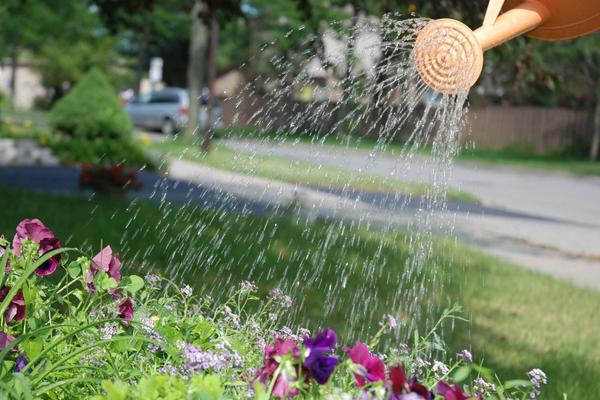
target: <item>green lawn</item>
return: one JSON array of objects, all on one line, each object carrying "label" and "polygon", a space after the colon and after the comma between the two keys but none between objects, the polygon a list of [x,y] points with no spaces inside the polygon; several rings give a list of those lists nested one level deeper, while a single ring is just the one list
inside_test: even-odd
[{"label": "green lawn", "polygon": [[[208,156],[202,152],[199,146],[180,139],[151,144],[151,148],[166,155],[174,157],[180,157],[199,162],[218,168],[247,175],[258,176],[298,184],[340,188],[344,187],[372,191],[398,192],[418,196],[424,195],[429,188],[425,185],[400,181],[396,179],[356,173],[333,167],[316,165],[312,163],[292,160],[278,157],[264,156],[230,150],[216,143]],[[479,202],[476,197],[467,193],[458,191],[449,191],[447,195],[449,199],[470,202]]]},{"label": "green lawn", "polygon": [[572,157],[558,154],[552,155],[541,155],[521,152],[510,150],[498,150],[498,151],[474,149],[462,149],[458,159],[462,161],[475,162],[487,164],[502,165],[536,170],[571,173],[582,175],[600,175],[600,162],[592,162],[585,159]]},{"label": "green lawn", "polygon": [[[536,154],[532,152],[511,149],[495,150],[469,149],[462,148],[456,160],[468,162],[473,162],[492,165],[508,166],[535,170],[571,173],[581,175],[600,175],[600,162],[592,162],[582,157],[577,157],[561,154]],[[367,150],[373,150],[377,145],[377,140],[370,138],[359,138],[352,136],[342,136],[330,135],[322,136],[308,135],[298,136],[281,134],[245,129],[228,129],[221,132],[221,137],[229,137],[253,139],[262,139],[278,141],[294,141],[302,143],[326,145],[338,147],[346,147]],[[393,142],[384,144],[383,151],[390,154],[400,154],[407,149],[403,143]],[[430,155],[430,149],[424,148],[419,151],[424,155]]]},{"label": "green lawn", "polygon": [[[372,331],[382,313],[396,313],[384,304],[390,293],[397,291],[410,293],[410,285],[402,284],[403,263],[407,255],[406,236],[386,234],[317,221],[308,225],[293,219],[247,217],[204,210],[194,210],[143,202],[132,204],[124,200],[97,197],[90,199],[73,196],[53,196],[0,189],[0,231],[10,238],[18,221],[27,217],[40,217],[66,244],[98,248],[101,242],[120,252],[126,269],[143,272],[152,268],[164,270],[168,265],[181,272],[182,277],[201,291],[219,294],[242,279],[251,278],[266,289],[290,281],[304,297],[298,307],[301,311],[297,317],[301,322],[322,320],[326,307],[335,308],[323,323],[344,332],[355,311],[364,308],[368,296],[377,299],[368,309],[368,318],[359,322]],[[600,388],[600,314],[597,310],[600,303],[600,294],[512,266],[459,245],[436,239],[435,246],[436,257],[443,268],[437,276],[441,279],[429,293],[437,303],[457,302],[464,307],[465,316],[472,320],[471,325],[457,324],[454,330],[446,329],[445,335],[452,353],[470,345],[477,359],[496,369],[502,377],[521,377],[529,368],[540,367],[549,374],[549,389],[544,399],[562,399],[562,392],[569,393],[569,399],[596,399]]]}]

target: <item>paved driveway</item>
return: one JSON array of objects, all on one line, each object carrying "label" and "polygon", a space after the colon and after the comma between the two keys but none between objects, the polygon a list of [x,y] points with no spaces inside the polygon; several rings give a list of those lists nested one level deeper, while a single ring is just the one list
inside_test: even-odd
[{"label": "paved driveway", "polygon": [[[449,215],[453,220],[457,233],[461,239],[487,252],[529,268],[569,280],[579,285],[600,289],[600,177],[582,177],[566,174],[535,172],[519,169],[464,163],[456,163],[447,179],[451,187],[473,194],[481,199],[484,207],[474,207],[466,205],[450,208]],[[221,143],[232,149],[304,161],[382,176],[392,176],[402,180],[418,182],[431,182],[434,178],[432,163],[425,157],[415,157],[409,160],[384,154],[373,155],[366,151],[313,145],[251,141],[228,140]]]}]

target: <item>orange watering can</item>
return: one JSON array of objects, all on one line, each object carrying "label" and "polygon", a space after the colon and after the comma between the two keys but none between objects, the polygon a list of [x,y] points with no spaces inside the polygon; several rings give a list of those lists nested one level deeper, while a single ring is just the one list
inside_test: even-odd
[{"label": "orange watering can", "polygon": [[462,22],[451,19],[440,19],[429,22],[417,35],[414,51],[414,58],[416,69],[425,83],[436,91],[453,94],[461,90],[467,90],[474,85],[482,72],[483,64],[483,52],[523,34],[533,38],[552,41],[571,39],[588,34],[600,29],[600,0],[490,0],[482,27],[473,31]]}]

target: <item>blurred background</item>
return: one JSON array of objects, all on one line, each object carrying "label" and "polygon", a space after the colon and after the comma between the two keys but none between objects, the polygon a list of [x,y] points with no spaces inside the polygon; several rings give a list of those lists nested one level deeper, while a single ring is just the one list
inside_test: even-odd
[{"label": "blurred background", "polygon": [[[297,97],[304,101],[335,101],[335,82],[343,78],[344,71],[328,61],[349,45],[347,33],[352,25],[379,19],[388,12],[434,18],[452,16],[476,28],[483,17],[487,1],[406,1],[366,0],[341,1],[281,0],[275,2],[258,0],[184,1],[38,1],[4,0],[0,8],[2,23],[0,38],[0,87],[2,110],[8,115],[14,110],[35,112],[47,111],[92,68],[102,71],[120,93],[121,101],[132,105],[131,114],[138,125],[168,133],[192,121],[189,126],[216,124],[218,128],[245,126],[244,116],[234,121],[234,105],[226,101],[257,76],[276,75],[272,60],[275,56],[287,62],[307,56],[303,41],[310,37],[317,37],[312,50],[323,55],[324,64],[312,67],[313,84],[298,90]],[[481,150],[502,151],[513,156],[542,155],[576,159],[598,159],[599,128],[594,126],[594,115],[600,114],[599,88],[600,70],[600,35],[596,34],[558,45],[520,37],[487,53],[484,76],[470,94],[472,134],[466,138]],[[179,104],[179,111],[170,118],[153,121],[143,116],[146,102]],[[200,102],[189,102],[183,90],[152,99],[150,93],[166,87],[184,89]],[[375,63],[382,55],[362,53],[364,64]]]}]

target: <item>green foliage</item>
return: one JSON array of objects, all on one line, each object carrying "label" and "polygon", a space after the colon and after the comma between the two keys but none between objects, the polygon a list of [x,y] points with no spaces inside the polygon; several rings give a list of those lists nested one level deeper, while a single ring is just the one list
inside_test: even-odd
[{"label": "green foliage", "polygon": [[[258,297],[256,285],[246,281],[229,290],[230,297],[222,303],[215,303],[209,298],[196,297],[189,286],[178,287],[171,282],[156,275],[121,277],[120,270],[121,263],[108,247],[92,258],[75,249],[59,247],[45,253],[40,250],[38,234],[32,237],[26,224],[36,224],[35,232],[55,237],[38,219],[18,227],[19,247],[11,250],[8,242],[1,238],[0,278],[3,296],[0,306],[0,328],[3,340],[0,350],[0,394],[3,399],[42,398],[60,399],[85,398],[121,400],[198,399],[246,398],[253,386],[258,397],[268,399],[280,377],[290,381],[290,388],[313,398],[356,397],[367,390],[372,399],[390,399],[389,385],[383,378],[360,386],[355,383],[355,377],[364,373],[363,367],[353,361],[333,343],[325,353],[338,360],[326,384],[319,385],[308,375],[300,374],[312,350],[302,345],[303,333],[294,334],[289,328],[278,328],[278,321],[291,311],[292,302],[282,291],[273,292],[265,299]],[[488,399],[503,399],[504,394],[521,398],[534,389],[527,380],[516,387],[503,386],[487,369],[470,364],[470,357],[452,357],[450,365],[425,362],[431,353],[445,350],[436,330],[446,321],[456,320],[460,308],[454,307],[444,311],[438,324],[424,335],[414,332],[413,341],[404,351],[390,353],[385,359],[388,366],[403,365],[411,376],[416,375],[424,385],[433,388],[438,381],[460,378],[466,388],[474,389],[472,376],[480,376],[498,386],[498,396],[491,394]],[[286,352],[270,355],[269,368],[263,358],[264,350],[276,339],[295,347],[295,355]],[[395,319],[387,317],[376,334],[368,340],[370,348],[376,348],[382,337],[398,328]],[[46,270],[50,260],[57,260],[57,270]],[[42,267],[52,275],[36,275]],[[254,371],[262,371],[258,381]]]},{"label": "green foliage", "polygon": [[94,69],[71,90],[69,94],[56,103],[49,115],[49,123],[56,133],[56,137],[52,140],[51,145],[59,157],[65,162],[106,163],[119,163],[124,161],[130,164],[140,165],[146,163],[146,157],[140,145],[134,141],[132,133],[133,128],[130,120],[120,104],[112,87],[102,73]]},{"label": "green foliage", "polygon": [[92,398],[95,400],[173,400],[186,399],[209,400],[218,400],[222,399],[224,390],[222,384],[218,375],[197,375],[186,381],[179,377],[159,374],[142,378],[139,383],[130,386],[120,381],[103,381],[103,387],[107,395],[99,395]]},{"label": "green foliage", "polygon": [[70,138],[91,139],[102,137],[119,140],[131,138],[132,125],[130,120],[120,104],[116,95],[110,84],[102,73],[94,69],[89,72],[69,93],[54,106],[49,115],[49,122],[52,127]]}]

